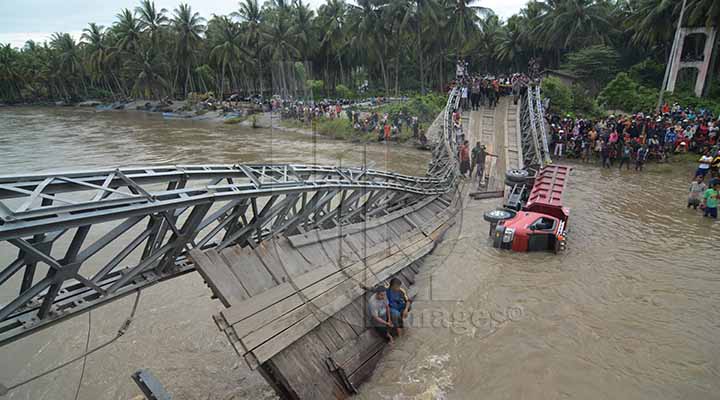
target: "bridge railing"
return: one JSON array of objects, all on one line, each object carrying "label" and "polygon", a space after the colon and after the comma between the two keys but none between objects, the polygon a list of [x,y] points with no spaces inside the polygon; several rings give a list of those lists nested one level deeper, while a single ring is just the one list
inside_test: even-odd
[{"label": "bridge railing", "polygon": [[432,157],[426,175],[418,177],[371,169],[295,164],[259,164],[155,166],[24,175],[0,176],[0,346],[53,324],[162,281],[194,271],[194,266],[186,254],[191,248],[226,247],[231,245],[254,246],[266,239],[280,235],[291,235],[319,228],[325,229],[379,218],[399,209],[416,204],[430,196],[440,196],[455,189],[458,177],[457,148],[452,131],[451,115],[460,100],[457,91],[452,90],[443,113],[443,126],[433,141]]}]

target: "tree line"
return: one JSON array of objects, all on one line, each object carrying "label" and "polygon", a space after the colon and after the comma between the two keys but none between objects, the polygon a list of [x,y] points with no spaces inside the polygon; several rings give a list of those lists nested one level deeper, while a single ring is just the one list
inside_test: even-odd
[{"label": "tree line", "polygon": [[[375,91],[388,95],[409,91],[441,90],[453,76],[457,57],[466,58],[474,70],[508,72],[525,70],[529,59],[537,57],[545,68],[563,68],[574,53],[593,47],[601,57],[610,50],[610,59],[593,61],[611,63],[619,70],[649,59],[663,64],[669,54],[682,0],[558,0],[532,1],[505,22],[477,0],[328,0],[315,11],[301,0],[269,0],[262,5],[256,0],[242,0],[231,15],[214,15],[206,20],[185,3],[172,10],[158,9],[152,0],[142,0],[134,10],[122,9],[111,26],[89,23],[79,40],[66,33],[55,33],[45,44],[29,41],[20,50],[0,43],[0,101],[75,100],[86,98],[182,98],[193,92],[238,93],[272,93],[274,64],[302,61],[311,66],[311,73],[324,95],[335,95],[337,87],[354,88],[366,80]],[[718,26],[720,21],[720,0],[689,0],[684,24]]]}]

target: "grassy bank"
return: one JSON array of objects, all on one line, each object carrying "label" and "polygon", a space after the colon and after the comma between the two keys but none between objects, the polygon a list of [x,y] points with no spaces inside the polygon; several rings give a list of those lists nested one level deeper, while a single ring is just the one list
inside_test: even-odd
[{"label": "grassy bank", "polygon": [[281,120],[280,125],[287,128],[302,129],[310,132],[314,132],[338,140],[349,140],[370,141],[377,138],[374,134],[366,134],[353,128],[349,120],[343,118],[333,119],[321,118],[315,120],[311,123],[305,123],[292,119],[287,119]]}]

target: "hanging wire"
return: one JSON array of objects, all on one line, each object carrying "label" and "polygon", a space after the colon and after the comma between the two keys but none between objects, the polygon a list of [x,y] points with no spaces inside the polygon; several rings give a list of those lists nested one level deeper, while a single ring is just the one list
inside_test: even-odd
[{"label": "hanging wire", "polygon": [[[64,368],[82,359],[86,359],[90,355],[108,346],[116,341],[126,333],[136,313],[141,293],[138,289],[130,314],[122,324],[118,330],[115,337],[91,350],[87,351],[87,347],[84,353],[57,366],[23,381],[6,388],[4,393],[8,393],[12,391]],[[88,329],[88,343],[89,345],[90,327],[90,320],[89,318]],[[76,399],[79,392],[79,385],[76,394]],[[83,376],[81,374],[81,385]],[[83,367],[83,375],[84,373],[84,362]]]},{"label": "hanging wire", "polygon": [[92,326],[91,311],[88,311],[87,337],[86,338],[85,349],[84,351],[86,355],[83,358],[82,368],[74,399],[76,400],[78,399],[83,380],[86,368],[87,360],[87,354],[89,347]]}]

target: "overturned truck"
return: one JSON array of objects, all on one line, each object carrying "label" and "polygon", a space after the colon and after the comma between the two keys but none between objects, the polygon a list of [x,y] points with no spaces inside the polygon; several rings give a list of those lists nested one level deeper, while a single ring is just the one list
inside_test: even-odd
[{"label": "overturned truck", "polygon": [[490,233],[493,247],[523,252],[528,251],[553,251],[557,253],[566,249],[567,225],[569,217],[569,209],[563,205],[563,193],[567,185],[570,171],[570,167],[558,165],[547,165],[534,174],[524,171],[509,171],[506,178],[512,186],[505,200],[504,208],[484,212],[484,219],[491,223]]}]

